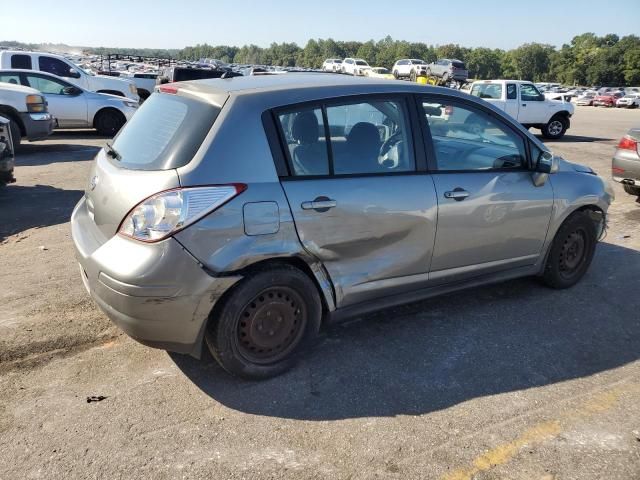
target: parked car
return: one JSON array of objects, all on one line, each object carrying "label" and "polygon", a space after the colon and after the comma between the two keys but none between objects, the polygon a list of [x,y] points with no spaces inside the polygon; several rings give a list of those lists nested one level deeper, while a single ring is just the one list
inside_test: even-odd
[{"label": "parked car", "polygon": [[364,75],[373,78],[394,79],[395,77],[389,70],[383,67],[373,67],[370,69],[364,71]]},{"label": "parked car", "polygon": [[324,61],[322,67],[321,67],[323,71],[330,72],[340,72],[342,68],[342,59],[336,59],[338,58],[334,59],[328,59]]},{"label": "parked car", "polygon": [[135,84],[130,80],[101,75],[94,75],[90,74],[68,60],[63,56],[41,52],[11,51],[0,51],[0,69],[22,69],[39,71],[56,75],[77,86],[90,91],[127,97],[132,100],[138,102],[139,98]]},{"label": "parked car", "polygon": [[468,79],[468,71],[465,65],[462,61],[455,59],[441,59],[427,65],[426,72],[427,75],[432,75],[446,80],[465,81]]},{"label": "parked car", "polygon": [[0,70],[0,82],[13,82],[36,89],[45,97],[50,113],[55,117],[57,128],[95,128],[100,135],[111,136],[115,135],[125,123],[136,111],[139,106],[138,102],[124,97],[97,93],[85,90],[51,74],[29,70]]},{"label": "parked car", "polygon": [[577,105],[586,106],[592,106],[595,98],[597,94],[594,92],[586,92],[576,98],[576,103]]},{"label": "parked car", "polygon": [[554,139],[562,138],[570,126],[570,119],[576,109],[572,103],[561,100],[549,100],[537,90],[533,83],[525,81],[507,80],[485,80],[473,82],[470,94],[479,97],[506,112],[527,128],[539,128],[545,138]]},{"label": "parked car", "polygon": [[358,76],[364,75],[365,71],[371,68],[365,60],[356,58],[345,58],[342,64],[342,73]]},{"label": "parked car", "polygon": [[605,93],[597,95],[594,99],[593,106],[597,106],[616,107],[616,101],[624,96],[624,93],[620,91],[610,91]]},{"label": "parked car", "polygon": [[640,107],[640,94],[627,94],[622,97],[618,98],[616,102],[616,107],[621,108],[635,108]]},{"label": "parked car", "polygon": [[[242,73],[235,72],[228,68],[199,68],[183,66],[174,66],[163,69],[156,79],[156,85],[160,85],[168,83],[184,81],[217,78],[224,76],[226,77],[243,76]],[[249,70],[247,74],[250,75],[255,68],[248,67]]]},{"label": "parked car", "polygon": [[154,91],[157,80],[158,74],[156,73],[135,72],[126,77],[130,79],[135,83],[139,97],[141,102],[147,99]]},{"label": "parked car", "polygon": [[626,193],[635,196],[639,196],[638,200],[640,203],[640,151],[639,147],[640,137],[640,128],[632,128],[627,133],[620,141],[613,156],[612,165],[612,176],[614,181],[621,183]]},{"label": "parked car", "polygon": [[396,62],[392,68],[392,72],[395,78],[410,78],[414,82],[416,78],[418,76],[426,75],[427,69],[427,65],[425,61],[420,59],[401,59]]},{"label": "parked car", "polygon": [[14,152],[14,148],[12,140],[10,124],[10,120],[0,115],[0,187],[6,186],[7,184],[14,183],[16,180],[13,173],[15,164]]},{"label": "parked car", "polygon": [[[205,343],[226,371],[248,378],[264,378],[284,372],[311,343],[323,323],[468,287],[535,274],[552,288],[568,288],[580,280],[589,267],[613,194],[609,184],[588,168],[554,156],[543,143],[494,105],[456,91],[401,82],[299,73],[294,75],[235,78],[164,85],[143,104],[112,144],[99,152],[92,167],[86,192],[72,213],[71,228],[82,280],[97,304],[130,336],[148,345],[199,356]],[[463,119],[478,116],[473,128]]]},{"label": "parked car", "polygon": [[51,134],[55,125],[55,119],[49,112],[45,98],[38,90],[20,85],[17,81],[9,83],[0,82],[0,115],[9,119],[12,139],[15,149],[20,145],[22,138],[26,138],[31,141],[45,138]]}]

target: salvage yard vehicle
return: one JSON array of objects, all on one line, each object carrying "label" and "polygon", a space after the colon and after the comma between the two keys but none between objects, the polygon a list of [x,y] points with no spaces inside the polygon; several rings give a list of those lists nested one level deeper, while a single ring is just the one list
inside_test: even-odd
[{"label": "salvage yard vehicle", "polygon": [[426,65],[426,76],[433,76],[444,79],[446,81],[452,80],[460,82],[465,82],[468,78],[468,71],[465,65],[462,61],[455,59],[441,59]]},{"label": "salvage yard vehicle", "polygon": [[233,72],[227,68],[199,68],[184,66],[171,66],[163,69],[157,77],[156,81],[156,85],[160,85],[168,83],[179,82],[183,81],[196,80],[219,78],[223,76],[227,76],[231,77],[243,75],[241,73]]},{"label": "salvage yard vehicle", "polygon": [[0,82],[11,82],[34,88],[44,95],[51,114],[55,117],[58,128],[95,128],[100,135],[109,136],[114,136],[131,116],[135,113],[139,105],[139,103],[120,96],[96,93],[85,90],[51,74],[29,70],[0,70]]},{"label": "salvage yard vehicle", "polygon": [[592,106],[595,98],[597,94],[594,92],[587,92],[583,94],[578,96],[576,100],[576,105],[585,106]]},{"label": "salvage yard vehicle", "polygon": [[414,82],[417,76],[423,76],[427,75],[427,65],[425,61],[420,59],[401,59],[395,63],[392,69],[393,74],[396,79],[405,78],[409,78]]},{"label": "salvage yard vehicle", "polygon": [[628,94],[616,100],[616,107],[621,108],[636,108],[640,107],[640,94]]},{"label": "salvage yard vehicle", "polygon": [[593,106],[615,107],[617,100],[624,96],[624,92],[620,91],[611,91],[604,93],[600,94],[595,97],[593,102]]},{"label": "salvage yard vehicle", "polygon": [[371,69],[365,70],[364,75],[371,78],[372,78],[395,79],[394,75],[387,69],[383,67],[372,67]]},{"label": "salvage yard vehicle", "polygon": [[371,68],[365,60],[357,58],[345,58],[342,64],[342,73],[344,73],[356,76],[363,76],[365,71]]},{"label": "salvage yard vehicle", "polygon": [[[578,282],[589,268],[613,195],[610,185],[588,168],[553,155],[543,143],[495,106],[454,90],[421,86],[414,83],[302,73],[176,83],[160,86],[114,140],[96,155],[85,194],[72,212],[71,227],[82,281],[101,309],[130,336],[144,344],[200,357],[204,344],[227,372],[247,378],[265,378],[285,372],[313,341],[323,324],[456,290],[531,275],[553,288],[568,288]],[[481,119],[472,126],[463,120],[470,116]]]},{"label": "salvage yard vehicle", "polygon": [[632,128],[627,133],[620,141],[617,146],[612,162],[612,176],[614,181],[621,183],[626,193],[634,196],[638,196],[638,200],[640,203],[640,150],[639,146],[640,138],[640,128]]},{"label": "salvage yard vehicle", "polygon": [[326,72],[340,72],[342,68],[342,59],[336,59],[338,58],[334,59],[328,59],[323,62],[321,69]]},{"label": "salvage yard vehicle", "polygon": [[0,82],[0,115],[9,118],[13,144],[16,149],[20,144],[23,137],[31,141],[45,138],[51,134],[55,125],[55,119],[48,111],[47,102],[41,93],[35,89],[20,85],[18,81],[13,81],[9,79],[8,83]]},{"label": "salvage yard vehicle", "polygon": [[11,133],[10,120],[0,115],[0,188],[10,183],[14,183],[16,180],[13,174],[15,165],[14,150]]},{"label": "salvage yard vehicle", "polygon": [[62,78],[73,84],[90,91],[126,97],[138,103],[139,98],[135,84],[130,80],[101,75],[91,75],[62,56],[43,52],[11,51],[0,51],[0,69],[21,69],[39,71],[52,74]]},{"label": "salvage yard vehicle", "polygon": [[536,128],[540,129],[544,137],[550,139],[561,139],[570,127],[570,119],[576,109],[572,103],[559,100],[549,100],[537,90],[533,83],[525,81],[513,80],[484,80],[474,82],[471,87],[470,94],[476,96],[501,109],[518,121],[526,128]]}]

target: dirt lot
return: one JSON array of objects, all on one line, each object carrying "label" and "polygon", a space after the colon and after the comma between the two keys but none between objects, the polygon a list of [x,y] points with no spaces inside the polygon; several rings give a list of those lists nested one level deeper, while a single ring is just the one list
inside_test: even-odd
[{"label": "dirt lot", "polygon": [[[73,205],[82,195],[92,157],[104,141],[91,132],[66,132],[26,146],[18,158],[17,182],[0,193],[0,479],[37,478],[342,478],[541,479],[640,479],[640,206],[616,185],[617,199],[610,211],[610,228],[585,279],[570,291],[552,291],[529,279],[475,289],[379,313],[328,331],[317,349],[289,374],[258,384],[231,379],[208,358],[201,362],[139,345],[119,332],[96,308],[83,289],[73,256],[68,221]],[[613,147],[630,126],[640,124],[639,111],[604,110],[578,107],[569,136],[551,147],[568,159],[589,165],[608,178]],[[86,403],[89,395],[107,396],[102,402]]]}]

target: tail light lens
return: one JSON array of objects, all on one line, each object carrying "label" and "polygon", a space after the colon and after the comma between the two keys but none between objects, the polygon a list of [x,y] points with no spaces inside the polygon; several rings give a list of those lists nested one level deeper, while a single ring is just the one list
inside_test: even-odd
[{"label": "tail light lens", "polygon": [[617,147],[619,149],[625,150],[638,151],[638,145],[637,141],[632,138],[628,136],[624,136],[620,141]]},{"label": "tail light lens", "polygon": [[32,113],[42,113],[47,112],[47,104],[43,96],[34,94],[30,95],[27,95],[26,100],[27,112]]},{"label": "tail light lens", "polygon": [[245,190],[247,186],[242,184],[199,187],[180,188],[158,193],[142,201],[129,212],[120,225],[118,233],[145,242],[155,242],[165,239],[192,224],[206,215],[219,208]]}]

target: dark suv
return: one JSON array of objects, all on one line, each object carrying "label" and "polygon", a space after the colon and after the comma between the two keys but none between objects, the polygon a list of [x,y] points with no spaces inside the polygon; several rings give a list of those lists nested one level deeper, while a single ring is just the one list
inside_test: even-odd
[{"label": "dark suv", "polygon": [[206,79],[219,78],[225,75],[226,78],[239,76],[243,76],[240,73],[234,72],[231,69],[223,67],[217,68],[200,68],[184,66],[182,67],[170,67],[163,70],[160,75],[157,76],[156,83],[158,85],[175,82],[195,80],[202,80]]}]

